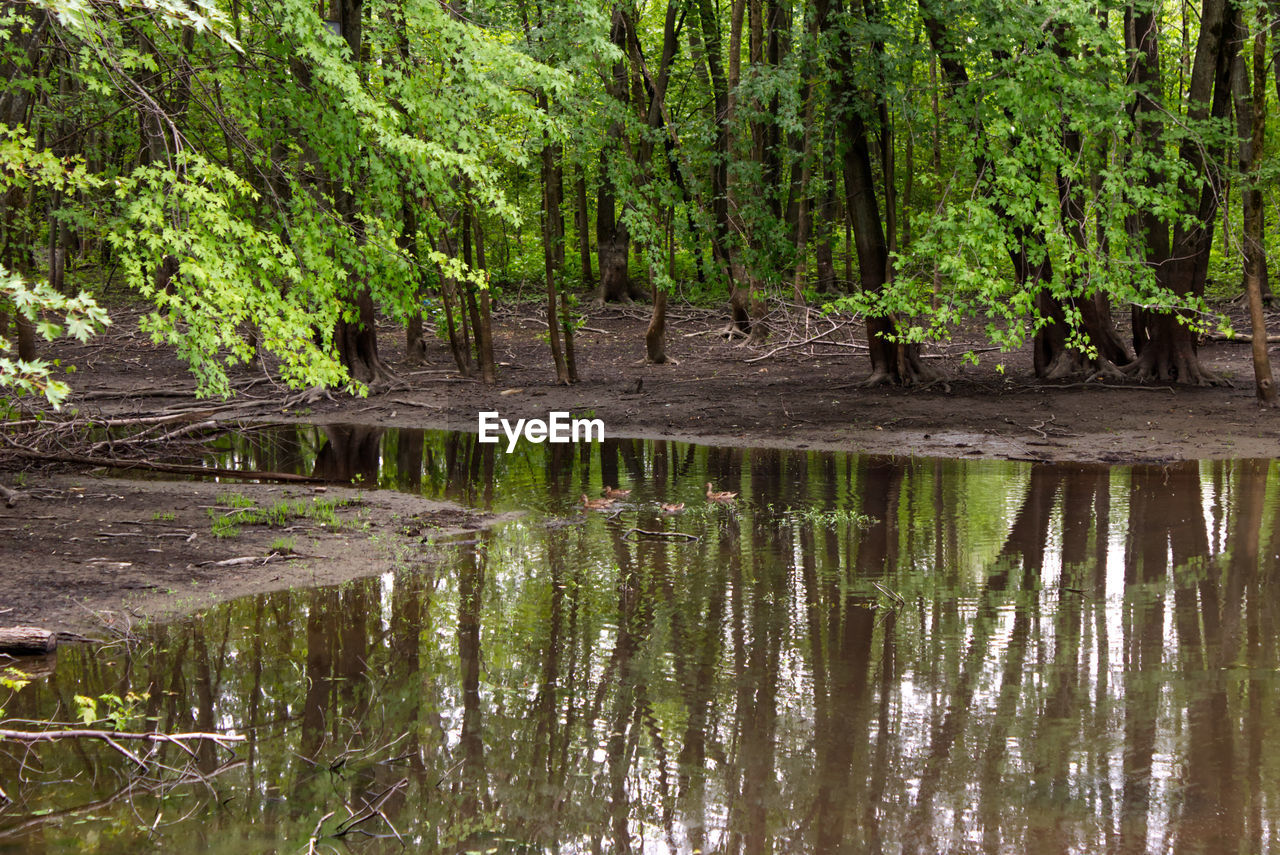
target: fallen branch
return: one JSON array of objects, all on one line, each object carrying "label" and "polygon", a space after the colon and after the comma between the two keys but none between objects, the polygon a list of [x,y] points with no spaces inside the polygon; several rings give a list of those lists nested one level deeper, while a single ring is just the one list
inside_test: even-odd
[{"label": "fallen branch", "polygon": [[383,804],[395,793],[409,784],[409,779],[405,777],[392,785],[374,798],[372,802],[367,802],[364,810],[359,813],[354,813],[346,820],[339,824],[331,836],[335,838],[340,838],[354,831],[358,825],[376,816],[382,818],[392,830],[398,839],[400,836],[381,809]]},{"label": "fallen branch", "polygon": [[192,532],[188,531],[183,532],[96,532],[94,536],[101,538],[116,538],[131,537],[154,538],[177,538],[190,539]]},{"label": "fallen branch", "polygon": [[137,389],[126,392],[109,389],[97,391],[86,391],[75,397],[81,400],[89,400],[107,398],[115,399],[191,397],[195,398],[195,389],[181,390],[148,388],[146,389]]},{"label": "fallen branch", "polygon": [[387,398],[386,403],[415,407],[434,409],[443,409],[442,406],[412,400],[404,398]]},{"label": "fallen branch", "polygon": [[126,741],[144,741],[152,744],[167,743],[176,745],[188,753],[192,753],[185,743],[189,741],[211,742],[229,751],[231,744],[245,740],[244,736],[225,734],[196,732],[169,734],[158,732],[121,732],[91,729],[72,729],[41,731],[24,731],[0,729],[0,741],[10,741],[28,744],[57,741],[65,739],[87,739],[103,741],[119,753],[143,768],[148,768],[147,762],[120,743]]},{"label": "fallen branch", "polygon": [[905,605],[906,601],[900,594],[873,580],[872,584],[879,592],[893,601],[900,607]]},{"label": "fallen branch", "polygon": [[105,448],[109,448],[118,445],[127,445],[144,440],[149,443],[157,444],[164,443],[185,435],[203,430],[220,430],[220,425],[212,419],[200,422],[187,424],[158,436],[149,436],[150,430],[154,430],[155,426],[132,437],[112,438],[100,441],[89,448],[86,453],[92,455]]},{"label": "fallen branch", "polygon": [[278,560],[292,560],[304,557],[305,556],[294,554],[286,555],[278,553],[272,553],[266,556],[245,556],[216,561],[210,561],[200,562],[195,566],[229,567],[255,564],[262,565]]},{"label": "fallen branch", "polygon": [[229,762],[210,772],[187,769],[177,779],[169,781],[151,781],[141,778],[131,780],[115,792],[104,798],[33,816],[15,825],[9,825],[0,830],[0,840],[17,838],[33,828],[37,828],[60,819],[91,811],[95,811],[138,793],[162,794],[181,786],[199,782],[207,785],[215,778],[230,770],[244,767],[246,763],[243,759]]},{"label": "fallen branch", "polygon": [[[779,352],[816,342],[847,326],[850,322],[839,324],[824,332],[801,341],[781,345],[774,348],[762,355],[744,360],[745,363],[753,363],[767,358]],[[837,344],[839,343],[827,342],[827,344]]]},{"label": "fallen branch", "polygon": [[637,537],[644,537],[662,539],[679,539],[693,541],[699,541],[701,537],[681,532],[667,532],[647,530],[636,528],[630,528],[623,536],[624,539],[633,535]]}]

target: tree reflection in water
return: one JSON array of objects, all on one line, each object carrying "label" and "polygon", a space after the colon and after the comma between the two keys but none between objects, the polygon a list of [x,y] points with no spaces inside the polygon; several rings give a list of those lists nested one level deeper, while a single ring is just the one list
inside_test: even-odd
[{"label": "tree reflection in water", "polygon": [[[304,850],[312,834],[363,852],[535,849],[562,852],[1143,852],[1278,851],[1280,769],[1265,749],[1277,729],[1277,468],[1267,461],[1110,467],[875,458],[619,440],[588,449],[524,446],[508,456],[468,435],[336,428],[252,435],[251,446],[229,452],[246,466],[301,469],[531,514],[404,572],[335,588],[253,597],[151,632],[134,649],[64,649],[55,672],[22,690],[7,704],[11,717],[66,716],[76,694],[150,692],[143,711],[165,729],[231,728],[246,734],[241,765],[201,785],[114,798],[133,772],[97,746],[61,745],[0,757],[0,781],[15,801],[0,811],[0,844],[41,851]],[[575,501],[608,485],[633,489],[617,515],[579,513]],[[737,508],[706,506],[705,482],[742,493]],[[689,532],[697,541],[647,539],[630,530]],[[687,503],[684,515],[659,514],[658,501]]]}]

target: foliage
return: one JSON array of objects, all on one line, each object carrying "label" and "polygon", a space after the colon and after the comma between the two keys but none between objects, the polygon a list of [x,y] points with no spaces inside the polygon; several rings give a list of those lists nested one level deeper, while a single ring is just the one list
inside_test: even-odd
[{"label": "foliage", "polygon": [[[323,527],[337,527],[340,523],[336,510],[352,503],[349,499],[313,499],[309,501],[300,499],[295,501],[282,500],[264,508],[255,507],[250,499],[246,505],[238,502],[232,505],[236,510],[227,512],[212,508],[208,510],[212,523],[212,532],[216,538],[234,537],[239,535],[241,526],[254,525],[281,527],[296,519],[305,519]],[[292,546],[285,550],[278,549],[275,544],[271,548],[275,551],[292,551]]]},{"label": "foliage", "polygon": [[[1065,309],[1071,347],[1093,353],[1071,302],[1103,293],[1115,302],[1171,312],[1179,310],[1200,330],[1215,325],[1201,296],[1161,287],[1146,260],[1147,240],[1133,225],[1144,212],[1153,212],[1168,223],[1193,227],[1199,189],[1209,178],[1194,172],[1180,150],[1189,139],[1201,147],[1223,142],[1231,131],[1221,122],[1166,115],[1156,132],[1131,110],[1137,86],[1124,77],[1122,32],[1085,4],[1061,3],[1052,8],[1052,26],[1043,26],[1045,8],[995,1],[965,55],[985,73],[962,98],[949,103],[951,126],[982,129],[954,140],[957,170],[949,176],[924,176],[924,184],[939,201],[935,209],[916,214],[917,240],[895,257],[896,280],[882,292],[853,294],[832,304],[876,316],[915,320],[900,327],[903,341],[946,340],[966,318],[985,319],[988,339],[1003,350],[1014,350],[1051,320],[1036,299],[1043,292]],[[1009,260],[1022,252],[1028,269],[1044,273],[1026,279]],[[1064,213],[1064,186],[1083,219],[1077,222]],[[1157,133],[1162,143],[1154,152],[1142,149],[1144,135]],[[942,292],[935,291],[935,276],[946,284]]]},{"label": "foliage", "polygon": [[[1079,306],[1086,300],[1180,314],[1193,326],[1211,325],[1200,268],[1189,282],[1164,282],[1156,232],[1209,234],[1228,181],[1274,187],[1277,170],[1269,149],[1247,179],[1234,167],[1238,128],[1190,96],[1194,57],[1236,50],[1204,41],[1195,23],[1161,29],[1152,50],[1167,57],[1143,82],[1128,16],[1168,17],[1167,4],[998,1],[781,5],[732,25],[729,10],[701,0],[673,4],[474,1],[464,11],[432,0],[345,0],[330,5],[349,17],[341,34],[305,1],[33,0],[0,11],[0,60],[11,72],[0,93],[0,263],[24,283],[59,252],[73,256],[67,279],[115,275],[152,306],[143,328],[189,363],[202,395],[230,395],[227,368],[258,359],[290,386],[360,387],[333,331],[342,323],[367,323],[361,300],[389,319],[468,327],[471,309],[456,293],[543,281],[545,257],[559,289],[585,287],[581,256],[606,202],[627,232],[629,276],[655,289],[721,301],[729,279],[757,293],[811,298],[814,280],[833,288],[832,250],[848,225],[860,271],[879,274],[832,304],[893,322],[892,336],[905,343],[948,338],[960,323],[977,319],[1000,348],[1013,349],[1054,324],[1065,324],[1069,348],[1093,352]],[[24,318],[66,313],[68,331],[77,336],[101,325],[87,298],[50,273],[67,304],[35,285],[24,286]],[[0,383],[20,393],[66,396],[41,362],[0,363]],[[1214,276],[1235,275],[1235,246],[1213,256]],[[557,242],[564,223],[564,246],[543,247],[543,223]],[[487,235],[485,263],[470,240]],[[464,210],[480,231],[463,236]]]},{"label": "foliage", "polygon": [[[75,297],[67,297],[56,292],[44,283],[26,283],[18,276],[0,267],[0,305],[7,304],[34,326],[45,340],[52,340],[63,333],[84,342],[95,331],[109,323],[105,310],[98,306],[84,291]],[[57,408],[71,391],[66,383],[51,376],[53,365],[42,359],[28,360],[10,358],[12,343],[0,334],[0,388],[17,395],[40,395]],[[65,326],[43,317],[45,313],[60,315]]]},{"label": "foliage", "polygon": [[[22,672],[14,668],[7,668],[0,672],[0,687],[8,690],[11,697],[31,682]],[[5,710],[3,706],[0,706],[0,719],[5,715]]]},{"label": "foliage", "polygon": [[151,697],[148,692],[136,693],[130,690],[124,697],[111,693],[103,693],[94,697],[78,694],[73,697],[76,708],[76,716],[86,728],[96,724],[102,724],[110,729],[120,731],[128,730],[144,719],[140,707]]}]

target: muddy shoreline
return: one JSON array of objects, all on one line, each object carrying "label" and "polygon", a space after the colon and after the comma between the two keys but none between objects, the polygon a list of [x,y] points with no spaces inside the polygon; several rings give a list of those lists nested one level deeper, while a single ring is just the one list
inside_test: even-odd
[{"label": "muddy shoreline", "polygon": [[[749,348],[716,335],[723,321],[715,311],[677,310],[669,321],[668,348],[673,364],[649,365],[642,360],[646,307],[593,309],[577,337],[580,382],[570,387],[556,385],[541,321],[512,310],[496,328],[495,350],[500,363],[498,384],[492,388],[460,375],[443,343],[435,339],[426,365],[406,362],[402,333],[389,323],[380,331],[381,354],[400,382],[363,398],[337,394],[310,400],[267,382],[259,365],[238,369],[231,375],[237,401],[248,408],[215,418],[353,424],[477,431],[477,413],[492,409],[507,418],[544,418],[553,410],[602,418],[609,436],[671,439],[732,446],[782,447],[892,454],[1113,463],[1276,456],[1280,451],[1280,411],[1260,409],[1255,402],[1249,346],[1237,341],[1206,340],[1199,349],[1204,364],[1223,384],[1203,387],[1072,381],[1045,384],[1033,378],[1029,347],[1008,354],[986,352],[979,331],[925,352],[946,379],[925,388],[862,387],[868,365],[856,335],[824,350]],[[74,403],[89,413],[117,416],[151,414],[182,402],[182,390],[194,390],[193,381],[169,349],[149,343],[136,329],[136,317],[123,316],[105,340],[93,346],[59,343],[57,357],[78,367]],[[1280,333],[1280,313],[1272,312],[1271,328]],[[976,366],[963,357],[968,351],[979,352]],[[1227,304],[1226,314],[1240,314],[1241,309]]]},{"label": "muddy shoreline", "polygon": [[[505,518],[389,490],[373,491],[334,486],[316,488],[265,484],[131,479],[62,473],[28,479],[15,506],[0,510],[0,626],[36,625],[71,636],[106,639],[130,635],[142,622],[173,620],[234,598],[286,589],[335,584],[358,578],[408,570],[439,558],[439,544]],[[252,521],[255,514],[284,507],[275,525]]]}]

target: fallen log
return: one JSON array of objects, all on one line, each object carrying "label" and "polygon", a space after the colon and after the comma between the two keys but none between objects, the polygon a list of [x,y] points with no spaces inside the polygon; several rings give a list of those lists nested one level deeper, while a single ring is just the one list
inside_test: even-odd
[{"label": "fallen log", "polygon": [[[1217,333],[1212,333],[1205,335],[1206,340],[1222,342],[1253,343],[1253,335],[1245,333],[1240,333],[1230,336]],[[1280,343],[1280,335],[1269,335],[1265,338],[1267,343]]]},{"label": "fallen log", "polygon": [[231,479],[315,484],[323,483],[326,479],[289,473],[248,470],[241,471],[191,465],[158,463],[149,461],[97,457],[82,455],[41,451],[22,445],[0,433],[0,438],[8,447],[10,454],[38,462],[58,462],[121,470],[139,469],[159,472]]},{"label": "fallen log", "polygon": [[0,653],[12,655],[43,655],[54,651],[57,644],[56,634],[37,627],[21,626],[19,627],[0,628]]}]

